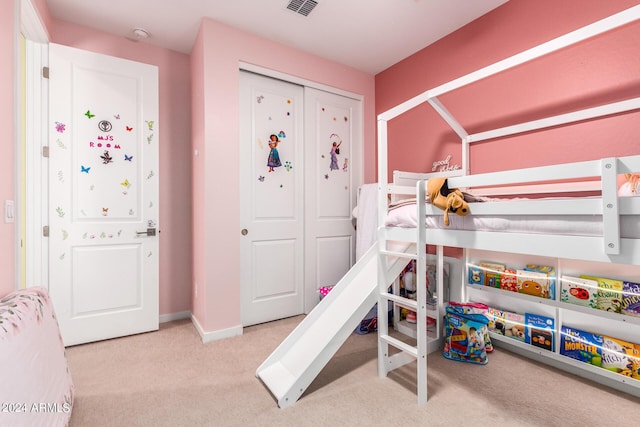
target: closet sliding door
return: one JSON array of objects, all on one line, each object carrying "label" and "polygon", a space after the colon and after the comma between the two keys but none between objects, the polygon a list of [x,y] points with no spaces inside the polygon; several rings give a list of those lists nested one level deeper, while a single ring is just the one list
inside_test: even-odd
[{"label": "closet sliding door", "polygon": [[240,71],[240,145],[241,229],[239,233],[241,253],[241,318],[243,327],[309,312],[319,301],[318,288],[336,283],[352,265],[355,245],[355,232],[351,219],[357,187],[360,183],[360,116],[359,101],[257,74]]},{"label": "closet sliding door", "polygon": [[[361,184],[361,132],[360,101],[347,97],[307,87],[305,91],[305,130],[306,140],[305,163],[306,167],[305,182],[305,282],[311,284],[314,291],[321,286],[328,286],[336,284],[355,262],[355,230],[351,212],[355,206],[357,189]],[[318,300],[318,293],[309,291],[305,297],[305,308],[309,310],[314,307]]]}]

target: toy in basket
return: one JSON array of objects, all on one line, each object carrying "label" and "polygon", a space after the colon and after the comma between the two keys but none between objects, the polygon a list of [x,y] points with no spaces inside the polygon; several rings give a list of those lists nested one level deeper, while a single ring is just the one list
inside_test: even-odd
[{"label": "toy in basket", "polygon": [[486,365],[488,362],[486,348],[482,331],[488,325],[488,318],[482,314],[464,313],[464,308],[453,306],[446,307],[445,326],[445,340],[443,354],[444,357],[451,360]]}]

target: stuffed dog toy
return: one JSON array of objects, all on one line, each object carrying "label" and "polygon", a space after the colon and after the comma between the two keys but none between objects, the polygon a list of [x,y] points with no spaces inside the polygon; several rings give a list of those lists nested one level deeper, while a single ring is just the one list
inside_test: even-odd
[{"label": "stuffed dog toy", "polygon": [[463,193],[457,189],[448,189],[447,178],[430,178],[427,182],[427,192],[431,203],[435,206],[444,210],[444,225],[449,226],[449,220],[448,213],[452,212],[460,216],[465,216],[469,214],[469,207],[467,203],[464,199]]}]

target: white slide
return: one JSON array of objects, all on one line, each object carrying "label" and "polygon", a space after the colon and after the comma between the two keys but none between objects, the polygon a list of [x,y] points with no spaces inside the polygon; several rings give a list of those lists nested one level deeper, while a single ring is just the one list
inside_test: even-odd
[{"label": "white slide", "polygon": [[[294,404],[359,324],[364,317],[377,302],[378,274],[378,263],[377,246],[373,245],[345,275],[328,294],[303,320],[263,363],[257,370],[256,375],[270,391],[277,401],[279,407],[284,408]],[[394,258],[390,260],[386,278],[395,279],[408,263],[407,259]]]}]

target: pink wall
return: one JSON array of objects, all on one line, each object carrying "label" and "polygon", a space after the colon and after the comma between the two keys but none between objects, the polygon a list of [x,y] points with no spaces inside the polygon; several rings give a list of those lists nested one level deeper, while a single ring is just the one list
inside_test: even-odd
[{"label": "pink wall", "polygon": [[159,70],[159,121],[161,125],[160,160],[160,314],[168,314],[191,310],[191,249],[192,245],[191,232],[191,161],[190,152],[191,134],[190,71],[189,56],[177,52],[127,40],[123,37],[116,37],[93,29],[53,19],[49,30],[51,42],[158,66]]},{"label": "pink wall", "polygon": [[194,303],[194,314],[205,331],[217,331],[240,326],[240,290],[239,211],[240,201],[238,175],[239,154],[238,79],[239,61],[256,65],[358,94],[363,95],[364,139],[364,179],[371,182],[374,178],[375,117],[374,112],[374,76],[320,58],[252,35],[205,18],[201,24],[200,33],[192,52],[192,108],[194,112],[193,145],[201,154],[193,162],[194,192],[194,228],[201,231],[194,235],[194,277],[198,287],[198,297]]},{"label": "pink wall", "polygon": [[[15,50],[14,43],[14,0],[0,0],[1,9],[0,18],[0,61],[3,65],[0,69],[0,115],[3,119],[3,133],[4,137],[0,143],[1,154],[0,159],[0,211],[4,218],[4,200],[15,200],[14,178],[15,174],[14,159],[15,146],[14,105],[14,72],[15,68],[14,54]],[[0,297],[14,290],[16,274],[15,267],[15,229],[14,224],[5,224],[3,219],[0,219]]]},{"label": "pink wall", "polygon": [[[640,88],[640,23],[636,23],[596,38],[441,97],[443,103],[470,133],[638,96]],[[445,38],[398,63],[376,76],[376,115],[424,91],[635,5],[638,0],[619,0],[612,2],[592,0],[522,0],[509,2]],[[640,113],[636,112],[609,119],[554,129],[539,133],[471,145],[471,173],[636,154],[640,153],[637,132]],[[453,154],[452,163],[461,163],[459,139],[429,106],[422,106],[389,122],[390,168],[418,171],[431,171],[432,162]]]}]

